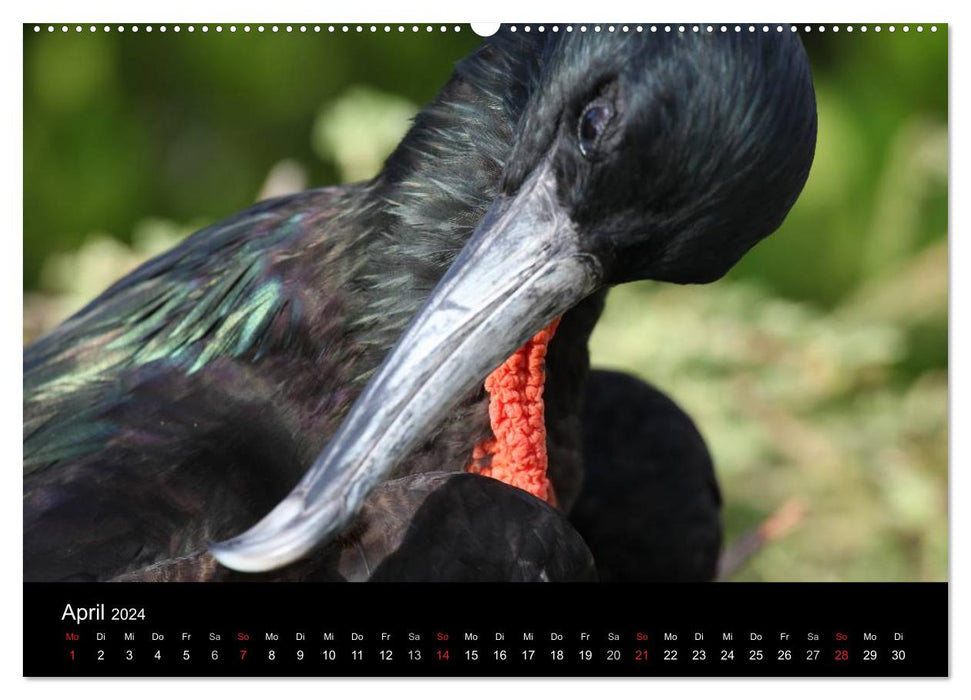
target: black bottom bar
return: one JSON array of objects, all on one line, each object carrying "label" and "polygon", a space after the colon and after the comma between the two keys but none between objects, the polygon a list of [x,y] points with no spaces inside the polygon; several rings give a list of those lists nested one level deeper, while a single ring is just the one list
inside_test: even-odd
[{"label": "black bottom bar", "polygon": [[809,676],[947,676],[947,583],[911,584],[447,584],[62,584],[26,583],[25,588],[25,676]]}]

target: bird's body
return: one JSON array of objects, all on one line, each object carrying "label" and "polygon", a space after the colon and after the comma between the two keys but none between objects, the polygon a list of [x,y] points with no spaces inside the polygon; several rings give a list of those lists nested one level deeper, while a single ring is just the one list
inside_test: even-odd
[{"label": "bird's body", "polygon": [[[117,283],[51,334],[26,349],[24,358],[25,578],[110,578],[162,560],[191,556],[256,520],[292,488],[332,435],[386,353],[464,245],[495,193],[512,141],[511,118],[498,116],[492,130],[462,126],[458,113],[474,109],[469,96],[491,109],[500,104],[500,89],[512,75],[504,64],[481,58],[466,66],[415,126],[417,133],[374,182],[311,191],[262,203],[198,233]],[[594,299],[563,326],[548,359],[548,372],[555,377],[546,394],[552,473],[561,474],[567,504],[579,488],[580,444],[575,429],[587,358],[586,343],[602,304]],[[464,469],[475,445],[489,434],[488,398],[480,389],[394,475]],[[454,125],[441,139],[439,123]]]},{"label": "bird's body", "polygon": [[[302,498],[318,498],[322,488],[312,475],[323,472],[344,480],[345,467],[322,467],[321,454],[374,431],[390,446],[365,452],[364,460],[387,459],[380,473],[355,468],[328,531],[343,531],[325,552],[274,574],[294,578],[368,578],[380,570],[409,578],[393,556],[414,532],[384,524],[370,557],[352,533],[377,512],[393,514],[393,494],[420,493],[400,521],[416,529],[431,506],[442,524],[481,511],[493,525],[507,503],[521,527],[505,531],[506,548],[533,522],[554,522],[556,511],[490,484],[486,495],[473,493],[483,477],[443,474],[465,470],[474,447],[491,434],[480,366],[495,367],[495,361],[450,365],[453,356],[444,344],[421,352],[414,369],[389,351],[408,342],[408,333],[442,287],[463,285],[453,281],[483,225],[505,226],[503,203],[525,189],[565,203],[577,196],[545,189],[542,172],[568,178],[578,166],[549,155],[533,170],[523,170],[528,153],[548,130],[536,101],[537,85],[553,92],[569,56],[598,66],[597,44],[518,35],[503,31],[465,61],[373,181],[267,201],[199,233],[121,280],[59,328],[24,351],[24,575],[27,580],[142,578],[221,578],[226,573],[206,553],[207,544],[247,528],[296,487]],[[567,513],[577,498],[582,480],[581,403],[588,369],[587,342],[603,303],[603,286],[586,280],[564,301],[538,295],[536,317],[511,332],[493,324],[494,353],[507,353],[556,313],[564,315],[547,354],[546,422],[550,477],[560,507]],[[780,221],[795,195],[790,192],[772,211],[753,211],[752,229],[721,259],[711,250],[698,255],[699,266],[683,271],[673,251],[653,239],[632,249],[653,259],[650,275],[638,271],[635,259],[610,253],[622,244],[618,201],[573,202],[575,227],[595,218],[604,234],[571,264],[616,282],[642,275],[685,282],[713,277]],[[631,226],[680,226],[689,233],[677,250],[697,249],[702,224],[729,236],[729,227],[714,216],[721,197],[754,191],[750,182],[721,186],[717,157],[696,165],[706,188],[699,224],[682,211],[680,180],[690,177],[691,152],[664,166],[663,187],[672,189]],[[465,376],[429,414],[421,428],[382,423],[382,410],[417,421],[407,407],[454,374]],[[586,577],[591,570],[581,540],[564,560],[520,567],[521,577]],[[646,53],[663,67],[698,45],[666,42]],[[808,162],[786,178],[766,166],[774,187],[801,188]],[[674,143],[686,147],[697,127],[663,123]],[[388,386],[402,392],[366,411],[351,410]],[[455,491],[454,502],[479,504],[463,513],[435,501],[445,491]],[[661,119],[674,120],[674,97],[663,95],[654,109]],[[765,145],[745,140],[747,164],[766,159]],[[718,56],[747,56],[745,44],[733,44]],[[483,577],[504,577],[499,565],[477,569]],[[449,302],[438,313],[466,312],[461,302]],[[487,527],[481,540],[498,552],[498,541]],[[300,557],[295,554],[274,555],[274,568]],[[550,524],[547,541],[571,539]],[[474,562],[461,574],[450,568],[447,579],[476,574]],[[583,176],[589,187],[598,188],[596,173]],[[426,566],[416,578],[434,578],[435,570]],[[300,553],[313,537],[300,535]],[[552,277],[575,269],[564,263]],[[634,141],[648,152],[659,147]],[[387,379],[393,369],[406,379]],[[313,532],[324,526],[315,514]]]},{"label": "bird's body", "polygon": [[[332,252],[348,234],[332,225],[330,204],[344,193],[327,190],[258,206],[238,219],[244,237],[233,223],[203,232],[116,285],[72,320],[25,352],[25,569],[29,579],[110,577],[163,558],[186,556],[252,522],[287,493],[330,438],[408,317],[407,298],[417,307],[434,278],[408,290],[399,285],[392,300],[405,308],[396,312],[366,303],[368,292],[356,286],[364,270],[343,268],[358,255]],[[570,491],[561,496],[569,504],[579,486],[580,445],[575,430],[586,363],[586,341],[601,306],[588,302],[560,332],[547,364],[551,380],[546,397],[552,472]],[[464,468],[475,446],[489,434],[487,396],[479,389],[419,451],[400,465],[394,476]],[[324,270],[311,287],[308,264]],[[111,555],[104,561],[90,557],[92,550]],[[261,224],[275,240],[261,240]],[[65,547],[64,532],[74,533]]]}]

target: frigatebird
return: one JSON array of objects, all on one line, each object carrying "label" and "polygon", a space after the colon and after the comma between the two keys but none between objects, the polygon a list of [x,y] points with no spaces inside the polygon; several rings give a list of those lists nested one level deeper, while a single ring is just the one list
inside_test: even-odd
[{"label": "frigatebird", "polygon": [[[27,580],[211,580],[258,575],[283,579],[580,579],[594,577],[596,557],[567,519],[583,489],[581,411],[588,370],[587,341],[610,285],[640,279],[699,284],[720,278],[752,246],[778,228],[806,182],[816,143],[815,100],[807,57],[794,33],[663,34],[523,33],[504,28],[464,59],[373,180],[265,201],[197,234],[123,278],[53,332],[24,350],[24,573]],[[530,399],[542,399],[540,451],[548,458],[548,482],[539,496],[482,475],[469,461],[497,430],[483,379],[546,329],[548,341],[539,357],[547,382]],[[589,525],[593,505],[578,512],[578,527],[595,543],[611,530]],[[702,477],[697,483],[717,512],[717,491]],[[644,568],[617,564],[612,575],[644,575]],[[626,390],[609,405],[623,411]],[[638,479],[637,469],[623,468],[623,479]],[[599,454],[587,462],[618,463]]]}]

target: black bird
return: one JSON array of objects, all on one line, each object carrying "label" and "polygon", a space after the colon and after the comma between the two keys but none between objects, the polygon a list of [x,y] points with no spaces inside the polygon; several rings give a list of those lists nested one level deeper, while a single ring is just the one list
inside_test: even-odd
[{"label": "black bird", "polygon": [[[815,145],[816,112],[808,61],[795,34],[525,34],[503,29],[464,61],[372,181],[266,201],[195,235],[118,282],[60,327],[24,351],[24,555],[26,580],[135,578],[153,580],[234,577],[206,553],[207,545],[265,518],[240,537],[210,547],[218,562],[234,570],[281,578],[585,578],[593,575],[591,553],[563,516],[576,502],[582,479],[580,411],[588,364],[586,345],[608,285],[641,278],[696,284],[720,278],[748,249],[779,226],[807,180]],[[498,481],[460,473],[490,428],[483,378],[539,329],[563,315],[546,357],[546,423],[549,470],[558,509]],[[454,570],[435,569],[438,555]]]}]

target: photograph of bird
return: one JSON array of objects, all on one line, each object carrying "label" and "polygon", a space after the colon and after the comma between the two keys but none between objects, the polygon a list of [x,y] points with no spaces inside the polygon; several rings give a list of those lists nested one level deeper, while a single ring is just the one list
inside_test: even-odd
[{"label": "photograph of bird", "polygon": [[796,33],[619,35],[514,32],[504,26],[462,62],[372,180],[267,200],[199,232],[118,281],[74,316],[24,350],[24,580],[31,581],[389,580],[393,581],[704,580],[713,578],[721,540],[720,497],[708,449],[690,418],[666,395],[626,374],[590,371],[587,345],[610,286],[645,279],[681,284],[713,282],[782,223],[806,182],[813,159],[817,124],[813,83],[805,51]]}]

